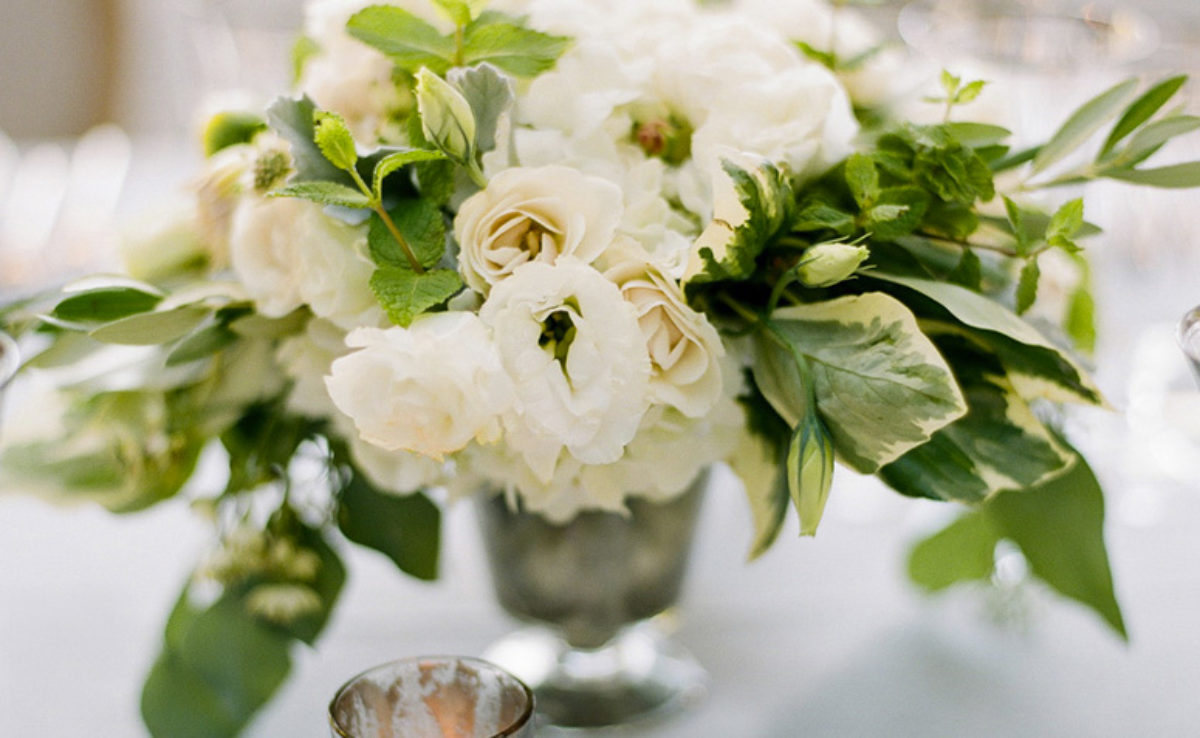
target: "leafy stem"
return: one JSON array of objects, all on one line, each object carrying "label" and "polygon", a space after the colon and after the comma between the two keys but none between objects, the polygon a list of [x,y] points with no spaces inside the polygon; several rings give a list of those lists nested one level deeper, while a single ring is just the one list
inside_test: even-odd
[{"label": "leafy stem", "polygon": [[347,170],[358,187],[368,199],[368,207],[377,214],[401,249],[410,267],[416,275],[424,275],[426,271],[417,258],[411,247],[398,229],[390,215],[383,206],[381,201],[353,166]]}]

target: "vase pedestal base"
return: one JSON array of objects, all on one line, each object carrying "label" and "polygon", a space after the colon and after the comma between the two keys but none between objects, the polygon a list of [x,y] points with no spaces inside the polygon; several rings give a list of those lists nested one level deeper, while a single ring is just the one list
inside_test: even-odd
[{"label": "vase pedestal base", "polygon": [[594,649],[575,649],[549,629],[535,626],[516,631],[497,642],[486,651],[484,658],[512,672],[534,691],[537,711],[548,724],[564,728],[589,728],[621,725],[658,717],[676,711],[703,695],[706,673],[686,651],[666,638],[649,622],[626,628],[604,646]]}]

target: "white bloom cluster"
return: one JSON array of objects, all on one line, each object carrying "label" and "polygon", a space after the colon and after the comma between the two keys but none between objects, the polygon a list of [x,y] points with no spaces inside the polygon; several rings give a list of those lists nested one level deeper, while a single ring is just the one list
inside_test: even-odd
[{"label": "white bloom cluster", "polygon": [[[521,14],[532,28],[571,37],[571,44],[552,69],[528,80],[513,80],[516,102],[498,121],[494,149],[483,153],[479,188],[461,181],[452,202],[454,262],[468,290],[444,311],[420,315],[407,327],[389,325],[370,287],[373,269],[364,226],[347,225],[312,203],[247,195],[228,216],[230,265],[263,316],[284,317],[303,307],[314,315],[306,332],[283,342],[276,359],[292,382],[291,408],[325,420],[347,441],[356,464],[379,486],[402,493],[439,483],[464,494],[483,486],[503,487],[531,509],[558,520],[589,508],[621,510],[630,493],[660,499],[682,492],[703,468],[730,455],[746,425],[738,402],[741,367],[704,314],[690,307],[680,286],[700,236],[722,213],[731,183],[722,160],[771,162],[800,183],[847,155],[857,128],[844,87],[835,75],[805,55],[788,35],[796,18],[774,18],[762,2],[703,9],[689,0],[594,2],[590,0],[493,0],[490,9]],[[305,67],[299,86],[318,106],[341,114],[361,144],[406,144],[406,134],[387,127],[417,108],[384,55],[346,34],[346,20],[369,4],[363,0],[321,0],[310,7],[308,33],[319,49]],[[424,0],[392,2],[444,31],[449,22]],[[829,11],[812,0],[804,12]]]}]

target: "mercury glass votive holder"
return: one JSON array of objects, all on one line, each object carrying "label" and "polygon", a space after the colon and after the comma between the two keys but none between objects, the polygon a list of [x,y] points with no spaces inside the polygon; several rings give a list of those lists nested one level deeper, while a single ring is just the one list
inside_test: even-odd
[{"label": "mercury glass votive holder", "polygon": [[333,738],[530,738],[534,735],[534,694],[518,679],[495,665],[478,659],[448,656],[444,657],[420,657],[396,661],[373,668],[353,678],[338,691],[328,708]]}]

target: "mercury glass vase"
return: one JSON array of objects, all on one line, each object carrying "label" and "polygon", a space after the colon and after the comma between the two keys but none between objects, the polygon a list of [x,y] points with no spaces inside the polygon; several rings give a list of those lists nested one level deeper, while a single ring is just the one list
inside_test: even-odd
[{"label": "mercury glass vase", "polygon": [[684,705],[703,691],[705,673],[687,652],[668,638],[662,618],[679,600],[708,474],[704,472],[679,496],[662,504],[635,498],[630,501],[628,515],[588,511],[559,526],[535,514],[512,508],[501,494],[480,496],[477,509],[496,594],[504,611],[530,625],[499,640],[484,656],[515,674],[534,690],[539,712],[550,725],[573,728],[619,725],[667,713]]},{"label": "mercury glass vase", "polygon": [[329,718],[333,738],[530,738],[534,737],[533,696],[529,689],[512,675],[490,663],[472,658],[447,656],[411,658],[382,665],[356,676],[340,689],[329,706]]},{"label": "mercury glass vase", "polygon": [[0,424],[3,420],[3,400],[4,390],[15,374],[20,364],[18,349],[16,342],[5,333],[0,332]]},{"label": "mercury glass vase", "polygon": [[1178,335],[1180,345],[1192,369],[1197,382],[1200,383],[1200,306],[1188,312],[1181,321]]}]

